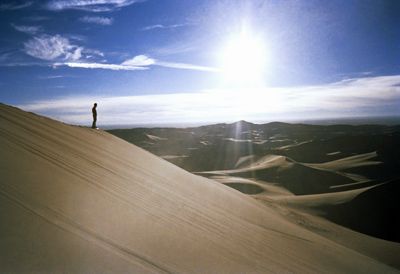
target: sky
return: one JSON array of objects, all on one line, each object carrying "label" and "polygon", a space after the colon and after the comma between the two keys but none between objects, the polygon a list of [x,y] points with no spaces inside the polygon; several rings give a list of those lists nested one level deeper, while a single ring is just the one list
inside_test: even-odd
[{"label": "sky", "polygon": [[0,102],[45,115],[64,122],[83,125],[91,125],[91,108],[94,102],[98,102],[98,125],[201,124],[242,120],[257,122],[378,116],[400,116],[400,1],[379,0],[236,0],[81,0],[13,1],[3,0],[0,4]]}]

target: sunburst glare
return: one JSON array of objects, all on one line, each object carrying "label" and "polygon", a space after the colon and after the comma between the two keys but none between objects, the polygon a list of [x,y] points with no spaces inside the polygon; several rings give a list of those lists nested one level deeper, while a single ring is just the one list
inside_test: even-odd
[{"label": "sunburst glare", "polygon": [[265,70],[267,67],[268,61],[266,47],[264,40],[259,36],[258,36],[243,28],[241,32],[231,37],[222,49],[220,56],[221,70],[223,77],[223,81],[225,85],[240,87],[259,86],[263,84]]}]

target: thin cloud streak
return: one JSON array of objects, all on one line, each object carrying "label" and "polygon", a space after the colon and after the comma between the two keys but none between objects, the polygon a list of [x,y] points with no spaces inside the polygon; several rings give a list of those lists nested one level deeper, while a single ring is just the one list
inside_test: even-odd
[{"label": "thin cloud streak", "polygon": [[33,26],[19,25],[11,24],[12,27],[16,30],[20,32],[21,32],[32,35],[37,34],[39,32],[43,31],[43,28],[40,26]]},{"label": "thin cloud streak", "polygon": [[0,4],[0,10],[17,10],[27,8],[33,5],[33,1],[28,1],[20,4],[16,4],[18,3],[12,2],[8,3]]},{"label": "thin cloud streak", "polygon": [[80,10],[92,12],[107,12],[131,5],[135,3],[142,2],[146,0],[67,0],[53,0],[48,2],[46,6],[49,10],[55,11],[70,10]]},{"label": "thin cloud streak", "polygon": [[48,76],[39,76],[38,79],[43,80],[56,79],[68,77],[64,75],[50,75]]},{"label": "thin cloud streak", "polygon": [[43,67],[48,67],[53,65],[54,64],[48,63],[40,62],[8,62],[4,63],[0,61],[0,67],[30,67],[34,66]]},{"label": "thin cloud streak", "polygon": [[106,17],[94,16],[84,16],[79,19],[79,21],[86,23],[89,23],[101,25],[108,26],[113,24],[113,18]]},{"label": "thin cloud streak", "polygon": [[[67,122],[77,124],[90,124],[90,107],[94,101],[99,102],[99,120],[103,125],[122,124],[143,124],[228,122],[243,119],[254,121],[336,118],[353,116],[392,115],[400,115],[400,75],[396,75],[346,80],[326,85],[284,88],[266,88],[251,90],[209,90],[200,92],[116,97],[73,97],[34,102],[19,106],[23,109],[36,112]],[[387,113],[375,112],[375,110],[386,108]]]},{"label": "thin cloud streak", "polygon": [[130,71],[137,70],[144,70],[148,69],[147,67],[133,66],[122,65],[112,64],[92,63],[81,63],[71,62],[68,62],[64,63],[55,63],[54,66],[67,66],[72,68],[76,68],[97,69],[102,69],[118,71],[121,70],[126,70]]},{"label": "thin cloud streak", "polygon": [[147,31],[157,29],[173,29],[183,27],[189,25],[187,24],[176,24],[168,25],[158,24],[154,24],[156,25],[152,25],[144,27],[140,30],[145,31]]},{"label": "thin cloud streak", "polygon": [[125,61],[120,64],[89,63],[71,62],[60,63],[56,63],[55,66],[60,66],[64,65],[73,68],[103,69],[108,70],[140,70],[148,69],[152,66],[158,66],[177,69],[193,70],[200,71],[216,72],[220,71],[216,68],[191,64],[170,62],[165,62],[154,59],[149,57],[145,55],[138,55],[134,57]]}]

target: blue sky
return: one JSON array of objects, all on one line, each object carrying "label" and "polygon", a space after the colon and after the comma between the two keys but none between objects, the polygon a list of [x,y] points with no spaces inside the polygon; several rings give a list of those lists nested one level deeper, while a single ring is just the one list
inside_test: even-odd
[{"label": "blue sky", "polygon": [[237,0],[90,0],[9,1],[0,2],[0,101],[71,123],[90,124],[90,109],[94,101],[98,102],[99,124],[141,124],[229,122],[242,119],[257,121],[332,118],[339,117],[400,115],[400,1],[352,0],[319,1]]}]

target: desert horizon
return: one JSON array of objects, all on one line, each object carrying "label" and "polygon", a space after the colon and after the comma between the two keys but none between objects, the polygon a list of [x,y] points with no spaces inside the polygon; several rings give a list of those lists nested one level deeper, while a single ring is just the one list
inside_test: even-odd
[{"label": "desert horizon", "polygon": [[[293,120],[282,120],[260,121],[251,121],[243,120],[243,121],[255,124],[281,123],[296,124],[321,125],[381,125],[394,126],[400,124],[400,116],[385,116],[381,117],[377,116],[365,116],[361,117],[349,117],[317,119]],[[235,121],[225,121],[213,122],[179,123],[145,124],[107,124],[101,125],[101,128],[105,130],[121,129],[144,128],[185,128],[194,127],[207,126],[215,124],[230,124],[239,122],[239,120]],[[85,126],[85,124],[78,124],[81,126]]]}]

